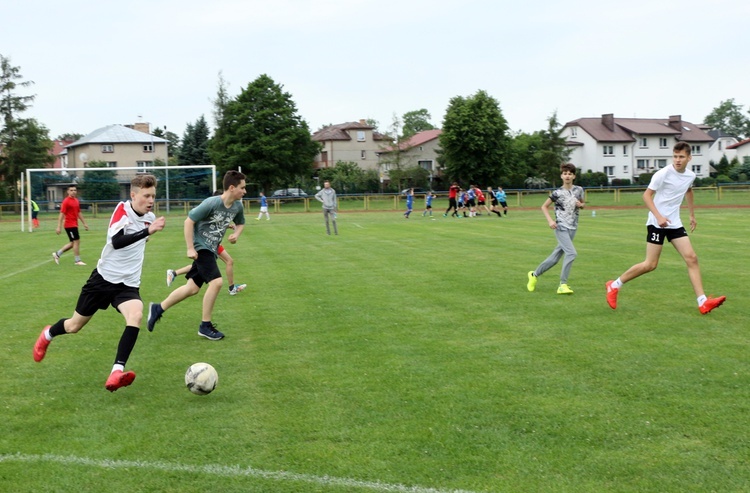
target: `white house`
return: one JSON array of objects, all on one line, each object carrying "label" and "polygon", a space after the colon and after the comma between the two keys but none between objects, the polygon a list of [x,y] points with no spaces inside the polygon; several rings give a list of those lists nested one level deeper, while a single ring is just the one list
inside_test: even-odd
[{"label": "white house", "polygon": [[746,158],[750,158],[750,139],[746,139],[736,143],[727,147],[730,151],[734,151],[736,156],[741,163]]},{"label": "white house", "polygon": [[667,119],[615,118],[613,114],[605,114],[598,118],[580,118],[564,124],[562,135],[572,150],[570,160],[583,173],[588,171],[605,173],[610,181],[614,179],[628,179],[634,182],[640,174],[653,172],[666,166],[671,160],[673,145],[678,141],[685,141],[691,144],[693,158],[690,164],[697,177],[708,177],[710,172],[709,160],[709,148],[715,139],[699,126],[682,120],[680,115],[673,115]]}]

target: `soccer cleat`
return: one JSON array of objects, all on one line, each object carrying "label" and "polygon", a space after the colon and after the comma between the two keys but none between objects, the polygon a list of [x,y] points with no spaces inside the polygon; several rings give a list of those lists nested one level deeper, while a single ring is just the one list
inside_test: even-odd
[{"label": "soccer cleat", "polygon": [[566,284],[562,284],[558,287],[557,294],[572,294],[575,292]]},{"label": "soccer cleat", "polygon": [[229,294],[233,296],[247,288],[247,284],[235,284],[233,288],[229,290]]},{"label": "soccer cleat", "polygon": [[110,375],[105,383],[105,387],[108,391],[113,392],[122,387],[125,387],[131,385],[136,377],[136,375],[133,371],[124,372],[120,370],[114,370]]},{"label": "soccer cleat", "polygon": [[611,286],[614,281],[610,280],[605,283],[606,291],[606,296],[608,305],[613,309],[616,309],[617,305],[617,297],[619,290],[618,288],[612,288]]},{"label": "soccer cleat", "polygon": [[59,265],[60,256],[56,253],[58,252],[52,252],[52,256],[55,262],[55,263]]},{"label": "soccer cleat", "polygon": [[721,296],[717,298],[713,298],[709,297],[706,300],[699,308],[701,314],[707,314],[724,303],[726,299],[726,296]]},{"label": "soccer cleat", "polygon": [[86,266],[87,264],[80,260],[74,263],[74,265],[81,266]]},{"label": "soccer cleat", "polygon": [[166,284],[169,288],[177,276],[176,271],[169,269],[166,272]]},{"label": "soccer cleat", "polygon": [[51,326],[47,325],[43,329],[34,346],[33,353],[34,360],[37,362],[41,362],[46,355],[46,351],[51,341],[47,340],[45,333]]},{"label": "soccer cleat", "polygon": [[155,323],[160,320],[161,317],[164,312],[160,304],[156,303],[149,303],[149,313],[148,317],[147,324],[148,331],[152,332],[154,329]]},{"label": "soccer cleat", "polygon": [[198,334],[201,336],[213,341],[219,340],[224,338],[224,334],[216,329],[216,326],[212,323],[209,322],[209,325],[202,324],[199,328]]},{"label": "soccer cleat", "polygon": [[527,288],[529,292],[533,292],[535,289],[538,279],[534,274],[534,271],[529,271],[528,274],[528,279]]}]

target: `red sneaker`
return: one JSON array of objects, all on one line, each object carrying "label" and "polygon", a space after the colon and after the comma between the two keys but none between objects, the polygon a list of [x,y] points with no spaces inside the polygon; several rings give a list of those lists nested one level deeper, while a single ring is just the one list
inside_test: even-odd
[{"label": "red sneaker", "polygon": [[51,326],[47,324],[44,328],[38,338],[34,346],[33,353],[33,357],[36,362],[41,362],[46,355],[46,351],[51,341],[47,340],[45,333]]},{"label": "red sneaker", "polygon": [[618,288],[611,288],[611,284],[615,281],[611,280],[605,283],[606,291],[606,297],[608,305],[613,309],[616,309],[617,305],[617,297],[619,290]]},{"label": "red sneaker", "polygon": [[726,299],[726,296],[719,296],[721,297],[714,298],[708,297],[707,299],[699,308],[701,314],[707,314],[724,303]]},{"label": "red sneaker", "polygon": [[131,371],[125,372],[117,370],[112,372],[105,383],[105,387],[108,391],[113,392],[122,387],[131,385],[137,375]]}]

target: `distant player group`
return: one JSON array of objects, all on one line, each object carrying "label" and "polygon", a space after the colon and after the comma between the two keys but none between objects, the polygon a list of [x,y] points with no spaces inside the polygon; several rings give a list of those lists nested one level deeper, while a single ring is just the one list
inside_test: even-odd
[{"label": "distant player group", "polygon": [[[156,218],[152,211],[156,196],[156,177],[143,173],[131,181],[130,200],[118,203],[111,217],[105,244],[96,267],[81,290],[73,315],[46,326],[38,337],[33,349],[33,360],[42,362],[53,337],[79,332],[97,312],[111,306],[124,316],[125,324],[117,349],[114,364],[105,384],[106,390],[113,391],[132,384],[136,373],[124,369],[138,337],[144,309],[139,290],[147,240],[165,227],[165,217]],[[233,260],[221,245],[228,228],[234,231],[226,238],[234,245],[242,233],[245,222],[242,199],[246,192],[245,176],[237,171],[228,171],[223,178],[223,193],[210,197],[189,212],[183,227],[188,257],[193,260],[192,264],[177,270],[167,269],[167,286],[171,286],[177,275],[186,274],[187,283],[175,289],[161,302],[148,304],[147,327],[150,332],[167,311],[185,299],[199,293],[203,285],[207,285],[202,304],[202,320],[197,331],[199,335],[213,341],[223,339],[224,335],[212,322],[213,308],[224,283],[216,261],[220,257],[226,264],[230,295],[234,295],[246,288],[245,284],[234,284]],[[690,145],[679,141],[673,148],[673,163],[655,173],[643,197],[648,210],[645,260],[629,268],[616,279],[606,282],[606,301],[613,310],[617,308],[618,296],[625,283],[656,269],[665,239],[672,244],[685,261],[701,314],[707,314],[724,303],[726,296],[707,297],[704,292],[697,257],[680,218],[680,207],[684,197],[689,211],[691,233],[696,227],[692,187],[695,175],[687,166],[691,158]],[[574,294],[568,282],[572,265],[577,256],[573,241],[578,228],[579,211],[585,207],[583,188],[573,184],[577,168],[571,164],[562,164],[561,169],[562,186],[551,193],[541,208],[550,228],[554,231],[558,243],[551,254],[527,275],[527,290],[535,291],[539,278],[562,259],[562,267],[557,293],[563,295]],[[487,188],[492,208],[487,208],[484,194],[474,185],[463,191],[454,181],[449,191],[449,207],[442,216],[476,217],[480,207],[501,217],[499,206],[506,215],[508,209],[504,190]],[[75,198],[76,190],[72,185],[62,208],[57,233],[64,224],[70,242],[52,255],[57,264],[65,250],[74,249],[77,265],[85,265],[79,258],[77,220],[83,220]],[[336,214],[338,204],[335,192],[327,181],[315,198],[322,203],[327,233],[331,234],[329,219],[337,235]],[[411,188],[407,194],[407,211],[403,214],[408,220],[413,208],[414,192]],[[436,197],[431,192],[426,195],[424,215],[432,215],[432,200]],[[555,218],[551,217],[549,209],[554,204]]]}]

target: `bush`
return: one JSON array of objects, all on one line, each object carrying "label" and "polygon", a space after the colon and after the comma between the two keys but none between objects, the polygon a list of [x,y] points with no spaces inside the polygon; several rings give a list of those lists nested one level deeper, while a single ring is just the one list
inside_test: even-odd
[{"label": "bush", "polygon": [[629,179],[621,179],[615,178],[614,180],[613,178],[611,185],[614,186],[627,186],[631,185],[631,180]]}]

